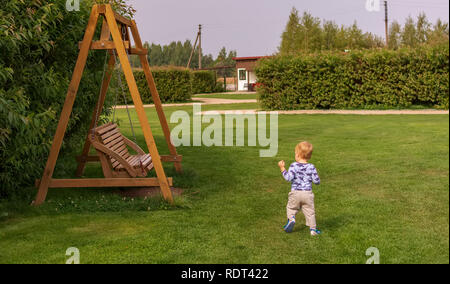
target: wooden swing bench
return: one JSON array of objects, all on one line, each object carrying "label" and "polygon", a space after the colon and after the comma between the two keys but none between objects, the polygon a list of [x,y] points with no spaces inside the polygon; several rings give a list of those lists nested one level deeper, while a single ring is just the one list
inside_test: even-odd
[{"label": "wooden swing bench", "polygon": [[[141,177],[147,176],[148,172],[153,169],[153,165],[151,156],[143,151],[138,145],[122,135],[117,124],[113,123],[109,123],[94,129],[90,138],[92,145],[96,150],[99,156],[102,167],[105,177],[123,178],[140,176]],[[138,154],[136,155],[131,155],[128,150],[128,146]]]},{"label": "wooden swing bench", "polygon": [[[92,130],[92,134],[89,134],[89,139],[91,144],[97,152],[98,156],[90,156],[91,161],[100,161],[105,178],[75,179],[51,179],[49,188],[78,188],[101,187],[126,187],[130,186],[141,187],[160,186],[158,179],[154,178],[145,178],[154,167],[151,155],[146,153],[134,142],[123,136],[117,124],[113,123],[108,123]],[[168,186],[173,186],[173,178],[167,178]],[[128,149],[128,147],[135,151],[138,155],[131,155]],[[36,180],[36,188],[40,185],[41,180]],[[177,158],[181,159],[181,155]]]},{"label": "wooden swing bench", "polygon": [[[173,203],[173,198],[170,188],[173,184],[172,178],[166,176],[162,162],[169,162],[173,163],[178,174],[182,172],[181,164],[182,156],[178,155],[175,146],[171,143],[170,131],[147,57],[148,52],[144,47],[134,20],[130,20],[116,13],[109,4],[95,4],[92,9],[88,24],[82,41],[79,45],[80,50],[66,97],[47,162],[41,180],[36,180],[37,194],[33,205],[40,205],[45,201],[49,188],[105,188],[128,187],[160,187],[163,196],[169,203]],[[78,158],[77,177],[82,177],[87,162],[100,162],[105,178],[54,179],[53,175],[64,137],[90,50],[106,50],[104,74],[99,96],[89,129],[94,130],[87,135],[81,156]],[[97,123],[101,114],[112,75],[116,67],[119,62],[130,92],[149,153],[145,153],[136,143],[123,136],[117,124],[111,123],[97,127]],[[131,54],[138,54],[169,150],[171,155],[160,156],[139,92],[128,57]],[[99,41],[94,41],[99,19],[103,20]],[[97,156],[89,156],[91,146],[96,150]],[[147,177],[149,171],[154,169],[157,177]],[[134,40],[135,47],[131,47],[131,35]],[[135,155],[130,154],[129,149],[136,151]]]}]

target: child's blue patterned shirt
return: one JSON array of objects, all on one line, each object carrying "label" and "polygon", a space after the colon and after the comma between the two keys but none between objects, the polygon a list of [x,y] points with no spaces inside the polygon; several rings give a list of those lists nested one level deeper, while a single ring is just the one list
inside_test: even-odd
[{"label": "child's blue patterned shirt", "polygon": [[292,191],[312,191],[312,183],[319,185],[320,183],[320,179],[316,169],[314,165],[309,163],[305,164],[295,162],[290,166],[289,171],[284,170],[283,176],[287,181],[292,182]]}]

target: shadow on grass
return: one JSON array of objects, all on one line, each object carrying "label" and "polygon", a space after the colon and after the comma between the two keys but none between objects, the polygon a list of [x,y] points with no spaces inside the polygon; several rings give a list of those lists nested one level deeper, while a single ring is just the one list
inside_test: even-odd
[{"label": "shadow on grass", "polygon": [[[174,187],[183,189],[183,195],[175,198],[175,206],[171,206],[160,196],[145,198],[133,198],[120,196],[117,191],[127,188],[94,188],[72,189],[49,189],[46,202],[41,207],[31,207],[28,202],[21,200],[0,203],[0,222],[16,217],[20,217],[40,215],[55,215],[79,213],[144,212],[160,210],[177,210],[190,209],[196,201],[205,199],[214,194],[221,194],[220,188],[226,185],[235,184],[236,180],[233,174],[229,174],[230,169],[235,167],[234,163],[239,158],[224,152],[224,148],[182,147],[178,150],[183,157],[183,173],[177,173],[171,163],[164,163],[166,176],[174,178]],[[103,178],[100,163],[89,163],[86,168],[83,178]],[[163,146],[159,153],[167,153],[164,147],[166,147],[164,139],[157,139],[157,144]],[[223,172],[219,177],[210,176],[213,171]],[[54,178],[75,178],[70,175],[62,175]],[[149,173],[148,177],[157,177],[154,170]],[[76,161],[70,167],[76,168]],[[71,157],[64,157],[68,161]]]}]

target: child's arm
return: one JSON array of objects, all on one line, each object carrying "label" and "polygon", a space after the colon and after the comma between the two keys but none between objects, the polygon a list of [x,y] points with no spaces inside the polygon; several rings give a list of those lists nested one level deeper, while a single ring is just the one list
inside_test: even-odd
[{"label": "child's arm", "polygon": [[279,165],[280,169],[285,180],[292,182],[293,181],[295,177],[293,167],[291,166],[288,172],[285,167],[285,163],[284,161],[280,161],[278,165]]},{"label": "child's arm", "polygon": [[319,185],[320,185],[321,181],[316,168],[315,167],[313,168],[312,179],[314,184]]}]

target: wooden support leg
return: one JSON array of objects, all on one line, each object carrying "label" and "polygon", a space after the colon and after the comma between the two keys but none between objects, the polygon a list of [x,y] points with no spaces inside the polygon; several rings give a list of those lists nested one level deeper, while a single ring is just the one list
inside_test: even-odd
[{"label": "wooden support leg", "polygon": [[94,4],[90,17],[83,41],[82,47],[79,54],[71,81],[61,115],[53,141],[50,152],[42,178],[40,183],[38,192],[33,205],[41,205],[45,200],[48,192],[48,188],[53,175],[54,170],[69,120],[81,79],[86,63],[90,47],[95,31],[97,22],[99,15],[97,9],[97,5]]},{"label": "wooden support leg", "polygon": [[[115,57],[110,52],[110,58],[109,58],[107,70],[102,84],[99,98],[97,104],[93,113],[93,116],[90,125],[89,130],[93,129],[98,118],[102,112],[106,96],[108,89],[114,70],[115,61]],[[85,142],[80,158],[77,169],[76,174],[77,177],[81,177],[83,174],[91,146],[91,143],[89,137],[90,133],[88,133]]]},{"label": "wooden support leg", "polygon": [[[149,87],[162,128],[171,156],[178,156],[176,148],[171,142],[170,131],[164,111],[162,105],[158,91],[152,74],[150,68],[146,55],[140,54],[139,56],[144,73]],[[143,49],[142,42],[135,21],[132,21],[131,31],[135,42],[136,48]],[[181,161],[175,161],[174,164],[175,168],[178,173],[181,173],[182,171]]]},{"label": "wooden support leg", "polygon": [[145,111],[138,89],[123,42],[112,8],[110,6],[106,6],[106,11],[105,15],[113,38],[122,67],[136,110],[143,132],[146,143],[153,160],[154,167],[157,175],[163,196],[167,201],[173,204],[173,198],[166,175],[164,171],[159,153],[155,143],[151,128],[146,115]]}]

